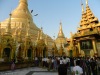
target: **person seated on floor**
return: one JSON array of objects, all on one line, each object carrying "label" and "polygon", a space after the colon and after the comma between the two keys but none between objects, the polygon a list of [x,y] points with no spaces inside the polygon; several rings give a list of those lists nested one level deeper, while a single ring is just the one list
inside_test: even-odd
[{"label": "person seated on floor", "polygon": [[62,65],[59,65],[58,70],[58,75],[67,75],[67,68],[64,64],[60,64]]}]

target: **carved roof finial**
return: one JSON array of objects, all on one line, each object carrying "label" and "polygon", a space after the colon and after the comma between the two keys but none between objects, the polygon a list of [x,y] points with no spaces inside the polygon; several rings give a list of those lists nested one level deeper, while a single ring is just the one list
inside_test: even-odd
[{"label": "carved roof finial", "polygon": [[43,39],[43,28],[41,27],[40,39]]},{"label": "carved roof finial", "polygon": [[88,6],[88,0],[86,0],[86,6]]},{"label": "carved roof finial", "polygon": [[10,17],[8,21],[8,24],[6,29],[6,33],[10,33],[11,29],[11,18],[12,14],[10,13],[9,15]]},{"label": "carved roof finial", "polygon": [[29,36],[29,28],[30,22],[28,21],[27,31],[27,35],[25,36]]},{"label": "carved roof finial", "polygon": [[81,1],[82,13],[84,13],[84,8],[82,0]]},{"label": "carved roof finial", "polygon": [[38,31],[37,40],[40,40],[40,31]]}]

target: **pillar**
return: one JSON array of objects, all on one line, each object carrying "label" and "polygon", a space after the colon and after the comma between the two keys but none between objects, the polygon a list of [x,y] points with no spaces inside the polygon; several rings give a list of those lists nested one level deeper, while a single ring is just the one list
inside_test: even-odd
[{"label": "pillar", "polygon": [[14,52],[12,48],[10,48],[11,52],[10,51],[11,58],[12,60],[14,56]]},{"label": "pillar", "polygon": [[3,58],[3,48],[1,48],[1,53],[0,58]]},{"label": "pillar", "polygon": [[41,52],[42,56],[40,57],[43,57],[43,53],[44,47]]},{"label": "pillar", "polygon": [[94,55],[97,55],[96,43],[95,39],[92,40],[93,47]]},{"label": "pillar", "polygon": [[0,48],[0,59],[2,57],[1,50]]},{"label": "pillar", "polygon": [[81,56],[81,52],[80,45],[80,41],[78,41],[78,46],[79,56]]},{"label": "pillar", "polygon": [[25,58],[25,48],[23,52],[22,51],[23,55],[23,58]]},{"label": "pillar", "polygon": [[27,58],[27,48],[26,46],[24,51],[25,57],[26,60]]}]

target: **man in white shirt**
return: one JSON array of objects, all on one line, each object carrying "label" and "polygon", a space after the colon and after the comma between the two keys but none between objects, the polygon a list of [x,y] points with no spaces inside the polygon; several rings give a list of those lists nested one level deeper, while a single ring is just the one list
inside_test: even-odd
[{"label": "man in white shirt", "polygon": [[60,58],[60,64],[63,64],[63,60],[64,59]]},{"label": "man in white shirt", "polygon": [[74,66],[73,71],[73,75],[83,75],[83,69],[79,66],[80,64],[80,60],[77,60],[76,62],[76,66]]}]

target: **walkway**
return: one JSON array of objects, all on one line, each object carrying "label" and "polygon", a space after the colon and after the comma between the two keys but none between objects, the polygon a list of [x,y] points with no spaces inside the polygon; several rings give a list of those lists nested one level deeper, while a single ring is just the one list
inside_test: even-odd
[{"label": "walkway", "polygon": [[[35,67],[31,67],[29,68],[19,69],[12,71],[6,71],[0,72],[0,75],[58,75],[58,72],[56,71],[47,71],[47,69],[43,68]],[[71,75],[69,71],[68,70],[68,74],[66,75]],[[98,75],[100,75],[99,73]]]},{"label": "walkway", "polygon": [[36,67],[32,67],[30,68],[18,69],[19,70],[11,71],[6,71],[0,72],[0,75],[58,75],[57,72],[53,71],[49,71],[51,72],[47,71],[47,69],[40,68]]}]

